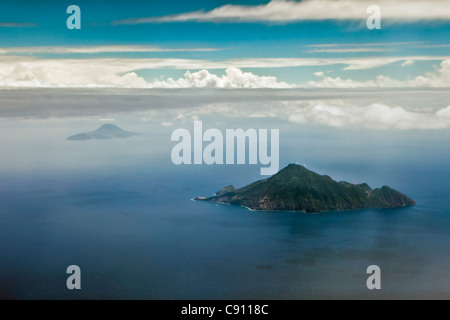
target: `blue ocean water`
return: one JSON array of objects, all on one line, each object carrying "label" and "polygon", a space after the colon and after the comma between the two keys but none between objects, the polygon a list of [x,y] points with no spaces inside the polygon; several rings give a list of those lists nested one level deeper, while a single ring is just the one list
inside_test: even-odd
[{"label": "blue ocean water", "polygon": [[[242,208],[191,201],[195,196],[207,196],[229,184],[240,187],[259,179],[259,166],[174,166],[170,160],[170,128],[153,129],[145,124],[123,128],[145,134],[128,140],[71,142],[63,140],[74,132],[74,124],[49,121],[26,124],[11,121],[2,126],[0,140],[3,149],[0,176],[0,297],[24,299],[327,299],[366,298],[450,298],[450,199],[449,132],[362,132],[318,127],[285,125],[282,129],[280,158],[283,166],[291,162],[305,164],[308,168],[336,179],[357,183],[367,182],[373,187],[388,185],[405,193],[419,203],[415,207],[386,210],[365,210],[316,214],[284,212],[252,212]],[[74,264],[80,266],[82,273],[82,291],[69,291],[66,287],[66,267]],[[369,291],[366,286],[368,265],[379,265],[382,271],[382,290]]]}]

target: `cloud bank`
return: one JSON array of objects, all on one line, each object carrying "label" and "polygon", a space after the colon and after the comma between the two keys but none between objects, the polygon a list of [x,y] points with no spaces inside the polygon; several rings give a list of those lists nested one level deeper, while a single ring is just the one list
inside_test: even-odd
[{"label": "cloud bank", "polygon": [[166,16],[129,19],[117,21],[113,24],[132,24],[153,23],[186,22],[192,21],[199,22],[251,22],[284,23],[317,20],[366,20],[368,16],[366,10],[370,5],[377,4],[381,9],[383,19],[406,22],[426,20],[450,20],[450,8],[447,0],[398,0],[394,1],[388,0],[379,0],[375,2],[370,0],[305,0],[301,1],[285,0],[273,0],[266,4],[250,6],[251,5],[225,5],[210,11],[198,11]]},{"label": "cloud bank", "polygon": [[[13,55],[22,53],[39,52],[46,53],[52,50],[46,47],[25,47],[23,48],[0,48],[0,88],[17,87],[82,87],[86,88],[99,87],[124,88],[295,88],[338,88],[342,89],[365,88],[409,88],[430,87],[442,88],[450,87],[450,56],[421,56],[345,58],[251,58],[214,61],[203,59],[158,58],[106,58],[44,59],[26,55]],[[435,70],[410,79],[398,80],[382,75],[376,75],[374,79],[360,81],[327,75],[327,70],[318,70],[313,73],[317,78],[305,83],[286,83],[269,74],[257,75],[251,72],[243,72],[242,68],[266,69],[296,67],[318,67],[339,66],[344,71],[367,70],[396,63],[404,67],[412,66],[416,61],[440,61],[440,66]],[[51,47],[60,53],[85,53],[118,52],[158,50],[167,50],[162,48],[139,46],[102,46],[98,47],[63,48]],[[152,80],[146,79],[139,75],[141,70],[167,69],[188,70],[183,77],[176,79],[172,78]],[[213,49],[197,49],[201,50],[215,50]]]},{"label": "cloud bank", "polygon": [[[339,88],[344,89],[367,88],[418,88],[422,87],[439,88],[450,87],[450,60],[445,60],[441,62],[439,69],[435,72],[428,72],[424,75],[418,76],[409,80],[396,80],[386,76],[378,75],[375,80],[361,81],[357,81],[350,79],[343,79],[339,77],[331,77],[325,76],[323,72],[316,72],[315,75],[321,78],[319,81],[309,81],[307,86],[311,88]],[[404,67],[414,64],[414,60],[407,60],[401,65]]]},{"label": "cloud bank", "polygon": [[[329,127],[380,130],[437,130],[450,128],[450,106],[439,108],[413,108],[409,106],[393,106],[383,103],[360,104],[354,100],[330,100],[283,101],[274,101],[267,103],[212,103],[180,112],[173,111],[174,115],[170,121],[165,121],[160,124],[166,126],[184,125],[194,119],[202,119],[206,117],[224,117],[241,119],[250,118],[269,118],[285,120],[294,124],[317,125]],[[320,96],[321,92],[316,94]]]},{"label": "cloud bank", "polygon": [[273,101],[269,103],[215,103],[208,104],[180,112],[173,110],[173,116],[169,121],[165,120],[161,125],[166,126],[177,126],[192,122],[192,119],[203,119],[207,117],[224,117],[241,119],[250,118],[268,118],[285,120],[292,123],[306,125],[317,125],[329,127],[380,130],[437,130],[450,128],[450,106],[435,109],[421,108],[417,109],[405,106],[393,106],[383,103],[371,103],[367,105],[360,104],[353,100],[309,100],[305,101]]},{"label": "cloud bank", "polygon": [[56,87],[63,88],[93,88],[100,87],[123,88],[238,88],[252,89],[257,88],[291,88],[295,86],[278,81],[276,77],[270,76],[259,76],[249,72],[244,72],[237,68],[231,67],[226,68],[225,73],[219,76],[211,73],[207,70],[203,70],[196,72],[187,71],[183,78],[176,79],[170,78],[164,81],[158,80],[149,83],[135,72],[129,72],[130,69],[138,69],[144,67],[137,62],[121,64],[121,62],[113,59],[108,63],[99,64],[91,62],[85,63],[81,60],[74,60],[64,63],[49,60],[37,61],[27,61],[14,64],[0,63],[0,87],[52,88]]},{"label": "cloud bank", "polygon": [[440,109],[435,112],[418,112],[406,109],[399,106],[392,107],[387,105],[375,103],[368,106],[362,107],[351,105],[329,105],[319,104],[299,109],[294,113],[289,116],[289,121],[296,123],[312,123],[327,126],[343,128],[361,128],[383,130],[404,130],[419,129],[423,130],[430,129],[444,129],[450,127],[450,106]]},{"label": "cloud bank", "polygon": [[[219,50],[212,48],[178,48],[172,49],[149,46],[123,46],[59,47],[36,47],[0,48],[0,87],[124,87],[133,88],[172,87],[177,88],[206,86],[235,88],[284,88],[297,86],[326,88],[331,87],[341,88],[405,86],[448,86],[448,81],[444,79],[440,81],[431,73],[408,83],[382,78],[362,83],[338,78],[325,78],[305,84],[287,84],[267,75],[256,77],[243,72],[231,71],[223,76],[214,77],[211,70],[253,68],[267,69],[297,67],[320,67],[337,66],[345,70],[367,70],[396,63],[408,66],[418,61],[450,61],[450,56],[394,56],[331,58],[250,58],[221,60],[170,58],[110,58],[106,57],[62,58],[41,58],[32,55],[41,53],[66,54],[92,54],[130,52],[185,51],[206,51]],[[185,78],[160,80],[152,82],[139,76],[139,70],[167,69],[179,70],[194,70],[186,73]],[[443,78],[448,71],[443,69],[438,77]],[[242,83],[241,79],[248,79],[248,84]]]},{"label": "cloud bank", "polygon": [[196,89],[169,91],[164,89],[151,91],[128,89],[102,89],[89,90],[59,89],[37,90],[23,89],[3,91],[0,97],[0,121],[5,118],[37,119],[60,118],[94,119],[137,118],[144,122],[150,122],[164,126],[179,126],[188,124],[199,119],[216,123],[242,120],[258,118],[257,123],[264,123],[293,126],[297,125],[306,126],[313,125],[346,129],[350,128],[378,130],[441,130],[450,128],[450,92],[446,90],[356,90],[352,91],[320,90],[282,90],[275,93],[262,90],[238,90],[226,91],[218,89],[204,90]]},{"label": "cloud bank", "polygon": [[258,76],[249,72],[244,72],[237,68],[230,67],[225,70],[225,74],[219,76],[212,74],[206,70],[202,70],[198,72],[191,73],[190,71],[186,72],[184,78],[182,78],[175,80],[171,78],[165,81],[156,81],[151,84],[152,87],[157,88],[244,88],[248,89],[255,88],[291,88],[295,87],[284,82],[279,82],[276,77],[270,76]]}]

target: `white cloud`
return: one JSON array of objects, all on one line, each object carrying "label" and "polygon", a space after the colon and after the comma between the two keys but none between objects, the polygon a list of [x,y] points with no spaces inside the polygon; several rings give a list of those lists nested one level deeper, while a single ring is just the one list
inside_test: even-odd
[{"label": "white cloud", "polygon": [[310,124],[340,128],[360,128],[378,130],[436,130],[450,128],[450,106],[442,108],[420,108],[408,106],[389,105],[381,102],[365,104],[360,103],[352,99],[348,100],[335,99],[323,100],[313,100],[285,101],[280,100],[267,102],[247,102],[243,103],[235,102],[207,103],[187,110],[183,109],[170,110],[173,114],[170,121],[170,125],[182,125],[186,123],[186,119],[195,117],[203,119],[208,116],[217,119],[222,117],[243,119],[248,118],[265,118],[282,119],[293,123],[304,124]]},{"label": "white cloud", "polygon": [[292,88],[293,86],[283,82],[279,82],[276,77],[268,76],[258,76],[248,72],[242,72],[239,68],[230,67],[225,70],[225,74],[218,76],[206,70],[202,70],[198,72],[191,73],[190,71],[186,72],[184,77],[176,80],[170,78],[164,81],[156,81],[151,84],[152,87],[161,88]]},{"label": "white cloud", "polygon": [[310,81],[307,83],[307,87],[314,88],[333,88],[350,89],[368,87],[376,87],[375,83],[372,81],[361,82],[355,81],[351,79],[343,79],[339,76],[335,78],[331,77],[325,77],[324,78],[322,74],[322,79],[318,81]]},{"label": "white cloud", "polygon": [[348,127],[372,129],[387,130],[403,130],[420,129],[424,130],[435,129],[442,129],[450,127],[450,106],[435,112],[420,112],[408,110],[398,106],[392,107],[382,104],[375,103],[368,106],[340,105],[332,105],[318,104],[299,108],[289,116],[289,121],[296,123],[302,123],[316,124],[334,127]]},{"label": "white cloud", "polygon": [[[44,73],[49,73],[47,77],[51,83],[58,83],[59,79],[63,85],[80,84],[76,77],[85,77],[87,81],[98,84],[95,80],[101,75],[108,76],[115,78],[117,74],[125,74],[136,70],[151,69],[161,69],[165,68],[182,70],[225,69],[230,67],[243,68],[281,68],[294,67],[344,65],[344,70],[361,70],[374,68],[408,60],[415,61],[435,61],[450,60],[450,56],[414,56],[392,57],[388,56],[380,57],[348,58],[257,58],[235,59],[216,61],[201,59],[151,58],[140,59],[120,58],[61,59],[43,59],[27,56],[0,55],[0,82],[5,82],[9,76],[10,81],[16,77],[14,70],[27,72],[38,77],[38,82],[44,77]],[[60,48],[62,52],[74,52],[78,50],[86,53],[103,52],[117,50],[139,50],[135,47],[88,47],[83,49],[79,48]],[[29,53],[39,49],[35,47],[21,48],[21,53]],[[12,53],[16,48],[0,48],[0,53]],[[139,48],[143,50],[151,50],[148,48]],[[107,85],[112,85],[107,80]]]},{"label": "white cloud", "polygon": [[404,67],[412,65],[415,63],[414,60],[407,60],[400,66]]},{"label": "white cloud", "polygon": [[361,43],[323,43],[306,45],[306,47],[317,48],[333,48],[340,47],[338,48],[347,47],[353,47],[357,48],[366,47],[381,47],[390,46],[388,47],[395,46],[412,46],[416,47],[420,46],[427,45],[420,41],[403,41],[401,42],[383,42]]},{"label": "white cloud", "polygon": [[367,70],[407,60],[418,61],[440,61],[450,59],[450,56],[381,56],[379,57],[366,57],[334,58],[262,58],[240,59],[234,59],[218,63],[220,65],[231,65],[240,68],[271,68],[294,67],[317,66],[327,66],[340,64],[345,65],[344,70]]},{"label": "white cloud", "polygon": [[63,54],[78,53],[85,54],[108,53],[122,53],[145,52],[192,52],[215,51],[221,50],[214,48],[165,48],[153,46],[133,45],[110,45],[108,46],[97,46],[71,47],[49,46],[25,47],[10,47],[0,48],[0,54],[37,54],[42,53]]},{"label": "white cloud", "polygon": [[[126,110],[127,116],[165,126],[191,125],[194,119],[201,119],[210,123],[229,123],[230,119],[238,123],[246,123],[251,118],[264,118],[257,123],[275,124],[283,126],[283,121],[301,126],[308,125],[316,125],[339,128],[362,128],[382,130],[429,130],[450,129],[450,91],[432,89],[422,90],[312,90],[308,91],[286,90],[271,92],[256,90],[234,90],[226,91],[218,89],[204,90],[200,89],[178,90],[119,90],[101,89],[89,90],[49,89],[47,90],[5,90],[1,92],[0,119],[9,118],[40,119],[76,117],[86,119],[93,117],[100,119],[123,117]],[[80,105],[89,107],[80,109]]]},{"label": "white cloud", "polygon": [[114,24],[132,24],[194,21],[201,22],[258,22],[281,23],[314,20],[361,20],[365,22],[368,16],[365,10],[371,5],[376,4],[381,7],[383,19],[399,21],[442,20],[450,20],[450,7],[447,0],[395,0],[377,0],[374,4],[374,0],[305,0],[301,1],[283,0],[273,0],[266,4],[258,5],[225,5],[209,11],[197,11],[168,16],[131,19],[118,21]]},{"label": "white cloud", "polygon": [[439,69],[435,72],[428,72],[424,75],[418,76],[409,80],[397,80],[381,75],[377,76],[375,80],[361,81],[357,81],[350,79],[343,79],[340,77],[323,77],[318,81],[310,81],[307,83],[307,87],[314,88],[401,88],[405,87],[414,88],[424,87],[439,88],[450,87],[450,60],[445,60],[441,62]]},{"label": "white cloud", "polygon": [[176,79],[158,80],[148,82],[132,70],[155,68],[170,64],[184,64],[188,66],[194,64],[197,68],[200,61],[168,59],[106,59],[36,60],[31,60],[12,63],[7,58],[8,62],[0,63],[0,87],[108,87],[131,88],[288,88],[293,87],[285,82],[279,82],[276,77],[268,76],[259,76],[249,72],[242,72],[239,68],[227,67],[224,75],[218,76],[204,69],[197,72],[187,71],[183,78]]},{"label": "white cloud", "polygon": [[106,63],[102,64],[97,64],[93,61],[67,60],[69,61],[45,60],[32,60],[28,61],[15,63],[0,63],[0,87],[144,87],[148,84],[144,79],[139,77],[135,72],[126,72],[128,68],[115,63],[112,60],[110,66]]},{"label": "white cloud", "polygon": [[42,59],[6,56],[0,58],[0,87],[114,87],[137,88],[148,88],[150,84],[132,70],[164,68],[171,66],[183,66],[187,69],[197,69],[201,64],[208,65],[208,61],[200,60],[178,59],[108,59],[104,58],[94,59]]},{"label": "white cloud", "polygon": [[384,48],[378,48],[365,47],[361,48],[324,48],[307,50],[306,53],[359,53],[378,52],[384,52],[387,50]]},{"label": "white cloud", "polygon": [[442,109],[441,109],[436,112],[436,114],[439,118],[446,119],[450,119],[450,106],[447,107]]},{"label": "white cloud", "polygon": [[[371,57],[367,58],[309,58],[274,58],[234,59],[222,61],[215,61],[196,59],[160,59],[156,58],[142,59],[112,58],[77,59],[39,59],[34,57],[20,56],[0,55],[0,87],[112,87],[135,88],[184,88],[191,87],[244,88],[289,88],[298,86],[283,82],[272,76],[259,76],[249,72],[242,72],[241,68],[279,68],[313,66],[320,67],[342,64],[345,70],[360,70],[369,69],[394,63],[412,63],[416,61],[440,61],[440,68],[434,72],[430,72],[412,79],[400,81],[381,75],[372,80],[360,81],[338,77],[329,77],[319,71],[314,74],[321,79],[316,81],[311,81],[302,86],[317,88],[405,87],[450,87],[450,57],[440,56]],[[157,80],[150,82],[139,76],[137,70],[154,69],[164,69],[193,70],[186,73],[184,77],[177,79]],[[216,75],[209,71],[214,69],[219,70],[228,70],[222,75]]]}]

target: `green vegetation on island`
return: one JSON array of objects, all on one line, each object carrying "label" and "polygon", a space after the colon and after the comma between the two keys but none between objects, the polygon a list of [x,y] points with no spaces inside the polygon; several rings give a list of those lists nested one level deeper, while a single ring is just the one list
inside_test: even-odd
[{"label": "green vegetation on island", "polygon": [[353,184],[346,182],[337,182],[325,175],[320,175],[300,165],[291,164],[272,177],[255,182],[240,189],[228,186],[221,190],[211,197],[200,197],[193,200],[221,203],[246,207],[252,210],[265,211],[302,211],[312,213],[326,211],[349,210],[368,208],[396,208],[416,205],[414,201],[405,195],[387,186],[376,189],[371,189],[368,184]]}]

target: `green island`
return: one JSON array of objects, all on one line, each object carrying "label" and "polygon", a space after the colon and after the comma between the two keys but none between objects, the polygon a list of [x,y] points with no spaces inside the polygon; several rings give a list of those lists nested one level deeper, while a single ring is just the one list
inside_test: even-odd
[{"label": "green island", "polygon": [[258,181],[239,189],[230,185],[224,188],[211,197],[198,197],[193,200],[219,203],[245,207],[251,210],[260,211],[299,211],[311,213],[317,213],[325,211],[339,211],[372,208],[397,208],[415,205],[414,201],[405,195],[387,186],[375,189],[370,188],[368,184],[352,184],[344,181],[338,182],[325,175],[321,175],[307,169],[303,165],[291,164],[270,178]]}]

